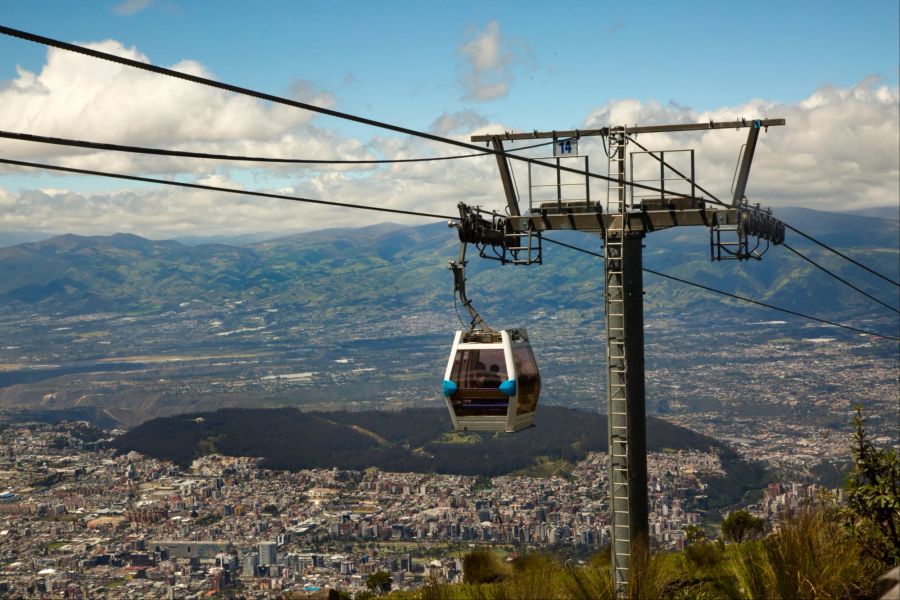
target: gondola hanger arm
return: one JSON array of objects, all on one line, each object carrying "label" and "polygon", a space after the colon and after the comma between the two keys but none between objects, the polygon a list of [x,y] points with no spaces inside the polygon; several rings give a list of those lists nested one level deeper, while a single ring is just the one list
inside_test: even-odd
[{"label": "gondola hanger arm", "polygon": [[449,268],[452,271],[454,279],[454,294],[458,295],[461,303],[471,316],[470,331],[479,330],[490,333],[495,331],[484,320],[473,306],[466,293],[466,288],[465,267],[467,263],[466,258],[466,242],[460,242],[460,253],[457,261],[450,261]]}]

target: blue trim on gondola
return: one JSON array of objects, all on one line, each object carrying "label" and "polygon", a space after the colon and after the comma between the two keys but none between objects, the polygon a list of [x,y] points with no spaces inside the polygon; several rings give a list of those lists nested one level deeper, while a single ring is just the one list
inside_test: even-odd
[{"label": "blue trim on gondola", "polygon": [[457,392],[458,387],[456,383],[448,380],[444,380],[442,386],[442,392],[444,396],[451,396]]},{"label": "blue trim on gondola", "polygon": [[516,383],[515,379],[509,379],[504,382],[500,384],[499,389],[500,392],[507,396],[514,396],[516,393]]}]

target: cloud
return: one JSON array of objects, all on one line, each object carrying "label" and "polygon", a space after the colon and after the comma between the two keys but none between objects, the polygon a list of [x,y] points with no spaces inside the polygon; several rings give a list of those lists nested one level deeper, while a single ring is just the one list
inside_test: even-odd
[{"label": "cloud", "polygon": [[452,113],[444,113],[433,122],[429,128],[429,131],[441,136],[447,136],[453,134],[464,134],[472,131],[487,124],[487,120],[481,115],[475,111],[469,110],[464,110]]},{"label": "cloud", "polygon": [[[59,137],[222,154],[282,157],[367,158],[367,153],[357,141],[340,139],[336,133],[316,128],[312,122],[317,113],[263,102],[211,88],[52,48],[41,71],[35,74],[19,67],[17,77],[0,91],[0,129]],[[3,140],[0,147],[7,155],[75,167],[161,174],[176,172],[202,172],[210,167],[202,161],[120,154],[113,155],[70,148]],[[295,82],[291,93],[315,105],[334,106],[334,96],[305,81]],[[111,40],[84,45],[143,62],[151,61],[137,50]],[[201,63],[185,60],[170,67],[176,70],[210,78],[214,77]]]},{"label": "cloud", "polygon": [[151,4],[151,0],[124,0],[112,8],[113,12],[118,15],[123,16],[129,16],[144,10]]},{"label": "cloud", "polygon": [[492,21],[487,24],[484,30],[459,47],[458,51],[464,61],[461,72],[461,78],[464,91],[464,99],[482,102],[495,100],[506,96],[514,78],[513,71],[514,67],[522,63],[528,47],[521,42],[517,42],[518,50],[513,49],[508,41],[501,38],[499,23]]},{"label": "cloud", "polygon": [[[803,206],[808,208],[837,211],[897,203],[900,195],[900,91],[870,78],[848,88],[824,86],[797,104],[783,104],[757,99],[738,106],[699,111],[674,104],[662,105],[656,102],[630,99],[611,101],[593,110],[584,121],[584,127],[600,127],[611,124],[689,123],[763,117],[785,117],[787,126],[771,128],[760,136],[751,172],[747,193],[750,200],[770,206]],[[700,133],[641,135],[638,141],[651,149],[694,147],[697,161],[697,180],[722,199],[728,199],[739,151],[747,136],[747,130],[733,131],[716,130]]]},{"label": "cloud", "polygon": [[304,80],[297,80],[291,85],[290,92],[291,98],[305,103],[325,108],[332,108],[337,104],[334,95],[329,92],[321,90],[311,82]]},{"label": "cloud", "polygon": [[13,194],[2,188],[0,188],[0,209],[11,209],[17,204],[17,200]]},{"label": "cloud", "polygon": [[[367,140],[343,136],[308,112],[264,103],[209,88],[50,49],[45,65],[33,73],[20,68],[15,79],[0,89],[0,129],[105,142],[226,154],[329,159],[405,158],[467,154],[466,149],[379,132]],[[781,104],[758,98],[741,105],[703,110],[645,99],[615,99],[594,108],[583,118],[581,128],[618,124],[687,123],[761,117],[786,117],[788,126],[772,128],[761,136],[748,186],[748,198],[769,206],[802,206],[832,211],[896,204],[900,195],[900,92],[871,79],[846,88],[824,86],[796,104]],[[154,238],[267,231],[288,232],[336,226],[358,226],[387,221],[410,223],[431,222],[427,219],[180,188],[119,183],[115,191],[91,192],[96,180],[42,176],[28,189],[25,169],[1,167],[0,176],[0,231],[51,231],[98,234],[126,231]],[[240,164],[109,153],[0,140],[0,156],[99,170],[140,174],[326,200],[451,215],[459,201],[500,210],[506,204],[495,161],[491,156],[449,161],[354,167]],[[698,181],[722,199],[727,199],[740,146],[746,140],[746,131],[718,131],[638,137],[641,143],[653,149],[695,148]],[[429,131],[465,141],[473,134],[511,131],[510,123],[491,122],[475,110],[437,114]],[[295,97],[324,106],[334,106],[333,94],[307,81],[297,81],[290,91]],[[473,55],[472,65],[487,71],[503,67],[503,43]],[[606,172],[599,138],[582,138],[579,150],[592,153],[592,170]],[[141,52],[111,40],[90,46],[148,62]],[[529,173],[521,163],[512,162],[521,197],[527,198]],[[204,65],[186,59],[174,67],[211,77]],[[595,184],[591,197],[603,197],[607,186]],[[547,156],[548,148],[531,150],[529,156]]]},{"label": "cloud", "polygon": [[166,2],[159,0],[123,0],[111,8],[116,15],[128,17],[143,11],[153,6],[158,10],[174,14],[180,14],[180,9],[177,4],[170,2]]}]

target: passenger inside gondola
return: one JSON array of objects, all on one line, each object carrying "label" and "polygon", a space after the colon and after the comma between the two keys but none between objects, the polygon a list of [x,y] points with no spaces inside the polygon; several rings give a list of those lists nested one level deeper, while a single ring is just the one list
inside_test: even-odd
[{"label": "passenger inside gondola", "polygon": [[492,364],[489,371],[486,376],[485,381],[484,387],[491,388],[499,388],[499,387],[503,380],[499,373],[499,366],[496,364]]},{"label": "passenger inside gondola", "polygon": [[[494,350],[486,349],[482,350],[465,350],[458,353],[454,362],[451,377],[458,386],[458,390],[451,396],[451,401],[458,416],[474,415],[505,415],[509,405],[509,397],[498,390],[499,386],[506,379],[505,362],[502,349]],[[489,369],[485,363],[491,364]]]}]

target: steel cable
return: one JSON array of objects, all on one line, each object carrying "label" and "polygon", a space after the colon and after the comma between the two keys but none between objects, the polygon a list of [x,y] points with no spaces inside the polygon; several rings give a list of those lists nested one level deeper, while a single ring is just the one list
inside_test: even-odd
[{"label": "steel cable", "polygon": [[[196,184],[129,175],[119,174],[13,160],[0,157],[0,164],[6,164],[81,174],[107,177],[188,188],[237,194],[348,208],[400,214],[450,220],[459,220],[456,216],[443,215],[423,212],[330,201],[269,193],[240,190],[202,184]],[[899,341],[900,338],[881,334],[822,319],[713,288],[650,269],[644,268],[646,272],[705,290],[775,310],[868,335]],[[603,255],[544,236],[543,240],[603,259]]]},{"label": "steel cable", "polygon": [[[339,165],[344,164],[382,164],[442,161],[485,156],[491,156],[493,152],[483,152],[463,155],[401,159],[344,160],[332,159],[301,159],[243,156],[163,149],[79,140],[5,131],[0,130],[0,138],[4,138],[30,142],[120,152],[217,160],[248,162]],[[517,152],[553,144],[553,141],[509,150]]]},{"label": "steel cable", "polygon": [[[863,334],[870,335],[900,342],[900,338],[870,331],[816,317],[749,298],[714,288],[671,275],[643,267],[642,271],[661,277],[701,289],[745,302],[754,304],[785,313]],[[558,245],[602,259],[606,258],[601,254],[543,236],[543,240]]]},{"label": "steel cable", "polygon": [[278,194],[235,189],[208,185],[122,174],[36,163],[14,160],[0,157],[0,163],[26,167],[73,173],[160,184],[187,188],[285,200],[299,202],[357,209],[425,217],[449,220],[458,220],[459,217],[446,215],[350,203],[346,203]]},{"label": "steel cable", "polygon": [[[896,286],[900,287],[899,283],[848,256],[807,234],[795,227],[781,221],[786,228],[817,244],[872,274]],[[654,153],[639,143],[632,137],[629,136],[629,140],[653,157],[653,158],[662,163],[677,175],[688,181],[686,176]],[[695,183],[696,188],[709,196],[711,201],[724,207],[730,207],[732,206],[722,201],[713,194],[698,184]]]},{"label": "steel cable", "polygon": [[[139,69],[275,103],[302,109],[366,125],[412,136],[452,145],[486,154],[500,155],[520,161],[568,172],[609,181],[619,181],[616,178],[545,162],[503,151],[483,148],[474,144],[457,140],[323,107],[197,76],[84,47],[0,25],[0,33],[9,36],[112,62]],[[663,192],[659,188],[626,181],[626,185],[650,191]],[[671,194],[678,197],[692,198],[683,194]]]},{"label": "steel cable", "polygon": [[812,259],[804,255],[786,243],[781,244],[787,249],[805,261],[808,262],[837,280],[852,288],[861,294],[896,313],[900,314],[900,310],[884,302],[872,295],[864,291],[818,263]]}]

